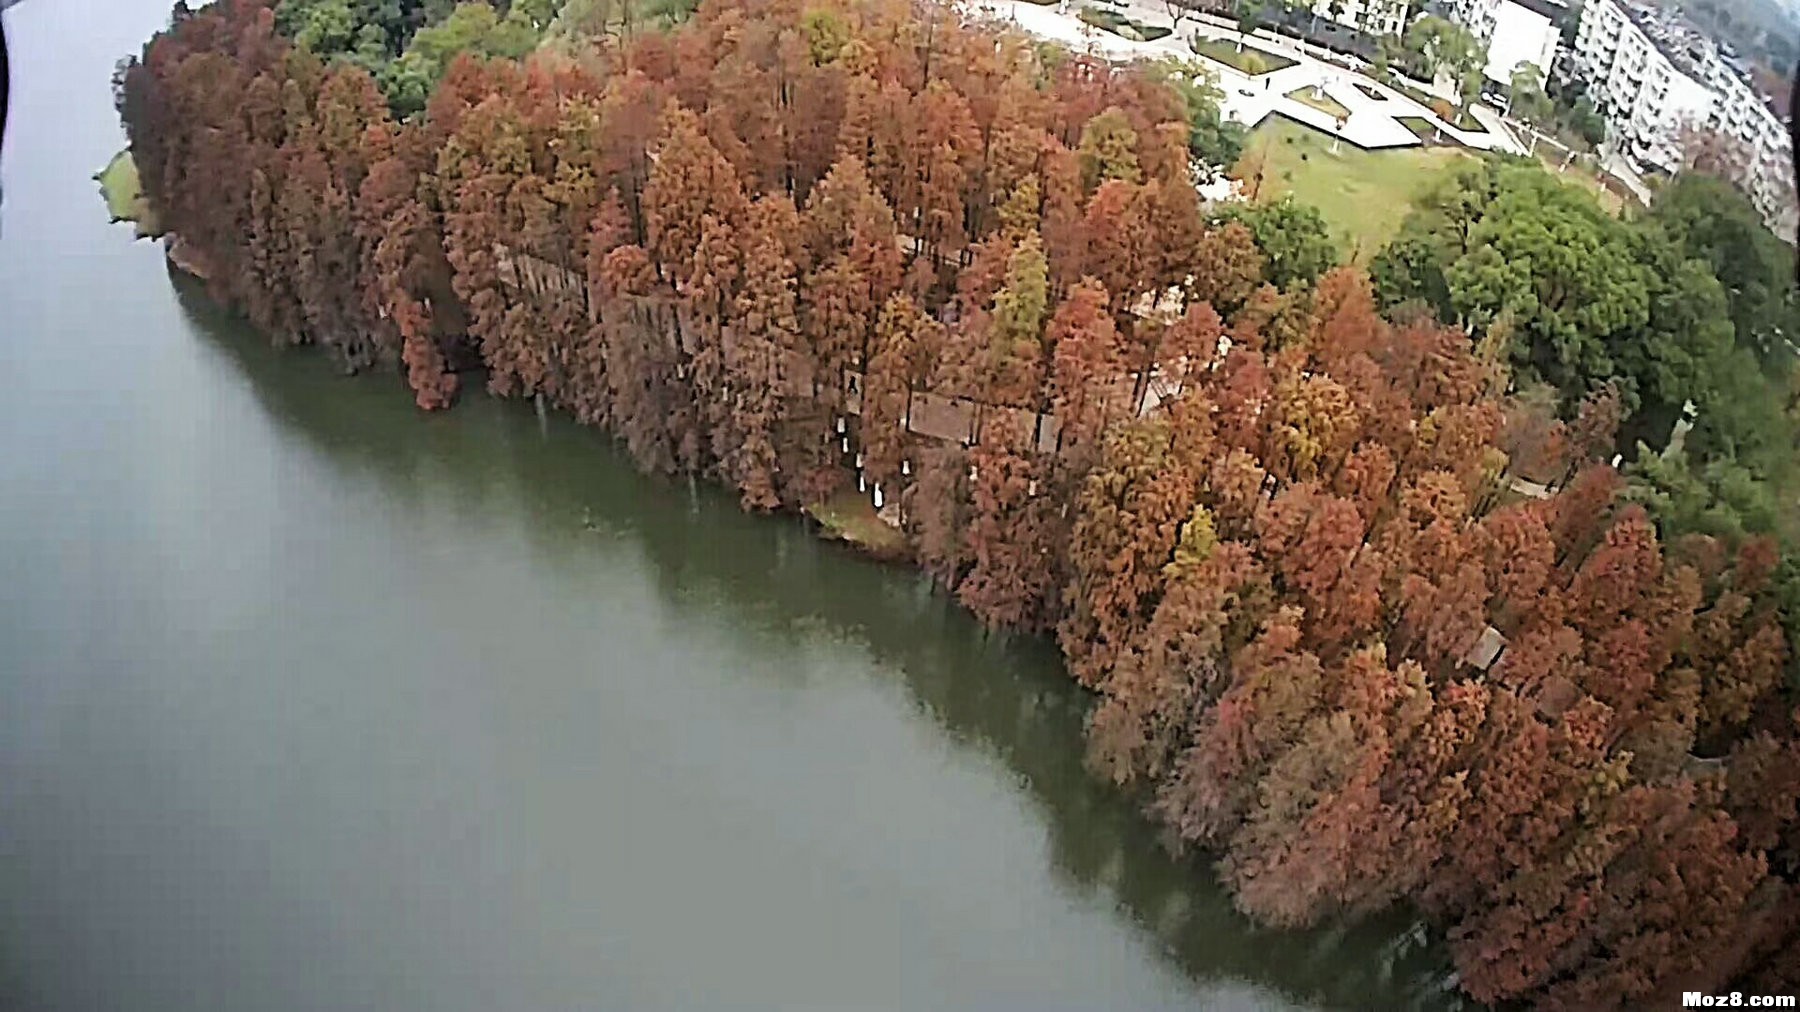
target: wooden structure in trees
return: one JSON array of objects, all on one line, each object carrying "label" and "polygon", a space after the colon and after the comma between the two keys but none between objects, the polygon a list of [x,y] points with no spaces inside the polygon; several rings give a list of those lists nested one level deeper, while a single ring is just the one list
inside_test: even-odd
[{"label": "wooden structure in trees", "polygon": [[[1050,455],[1060,452],[1061,425],[1055,414],[914,390],[901,422],[909,434],[925,439],[971,446],[980,442],[984,432],[1002,421],[1006,431],[1029,433],[1034,451]],[[555,296],[580,297],[591,320],[597,321],[599,307],[589,297],[585,275],[569,267],[496,243],[495,252],[497,270],[503,284],[534,297]],[[1116,404],[1129,404],[1135,397],[1137,416],[1150,416],[1179,391],[1179,382],[1154,366],[1146,382],[1134,374],[1122,374],[1109,383],[1108,400]],[[784,397],[812,400],[815,380],[812,361],[796,349],[783,353],[779,373]],[[850,416],[861,418],[863,377],[859,371],[845,371],[842,403]],[[1144,298],[1132,311],[1143,317],[1168,315],[1167,301]],[[956,264],[961,252],[935,255],[944,263]],[[902,244],[909,252],[920,253],[919,245],[902,237]]]}]

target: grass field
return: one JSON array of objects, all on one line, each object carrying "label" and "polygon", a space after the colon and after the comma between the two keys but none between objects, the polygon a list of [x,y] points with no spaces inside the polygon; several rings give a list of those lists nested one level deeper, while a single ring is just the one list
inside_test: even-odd
[{"label": "grass field", "polygon": [[[1273,116],[1252,133],[1236,172],[1263,202],[1291,193],[1301,201],[1318,207],[1340,248],[1364,262],[1389,241],[1415,198],[1465,159],[1477,157],[1459,148],[1408,148],[1370,152],[1344,143],[1337,154],[1332,153],[1330,136],[1280,116]],[[1259,188],[1254,178],[1259,168],[1264,175]]]},{"label": "grass field", "polygon": [[[1485,133],[1487,128],[1474,118],[1466,107],[1461,107],[1401,82],[1396,82],[1392,86],[1421,105],[1436,112],[1448,123],[1460,131],[1475,133]],[[1440,105],[1449,106],[1449,115],[1443,115]]]},{"label": "grass field", "polygon": [[1290,98],[1339,120],[1348,118],[1350,110],[1321,90],[1310,87],[1303,87],[1286,93],[1285,97]]},{"label": "grass field", "polygon": [[1422,117],[1401,116],[1395,117],[1397,122],[1404,126],[1416,136],[1422,140],[1430,140],[1437,131],[1436,127],[1428,120]]},{"label": "grass field", "polygon": [[98,181],[112,222],[134,222],[139,236],[154,236],[160,233],[154,214],[143,195],[137,168],[129,149],[118,153],[101,172],[94,177]]},{"label": "grass field", "polygon": [[1606,186],[1594,172],[1581,164],[1579,160],[1564,168],[1559,168],[1560,160],[1540,154],[1540,159],[1546,170],[1568,182],[1581,186],[1593,193],[1602,208],[1615,217],[1620,215],[1626,203],[1626,199]]},{"label": "grass field", "polygon": [[1115,11],[1089,6],[1080,11],[1079,20],[1132,41],[1153,41],[1171,34],[1171,29],[1163,26],[1151,26],[1134,21]]},{"label": "grass field", "polygon": [[1254,76],[1287,68],[1297,63],[1293,59],[1248,45],[1240,51],[1235,40],[1201,38],[1190,41],[1190,47],[1196,54],[1226,65],[1243,73]]}]

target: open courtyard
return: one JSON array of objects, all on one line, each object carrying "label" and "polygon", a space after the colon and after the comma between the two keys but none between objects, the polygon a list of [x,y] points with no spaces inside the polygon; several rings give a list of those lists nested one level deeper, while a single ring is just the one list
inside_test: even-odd
[{"label": "open courtyard", "polygon": [[1365,262],[1391,239],[1414,200],[1476,156],[1454,147],[1423,147],[1370,151],[1339,142],[1314,129],[1279,116],[1268,119],[1252,133],[1236,172],[1244,178],[1245,191],[1258,201],[1272,200],[1289,193],[1318,208],[1346,256]]}]

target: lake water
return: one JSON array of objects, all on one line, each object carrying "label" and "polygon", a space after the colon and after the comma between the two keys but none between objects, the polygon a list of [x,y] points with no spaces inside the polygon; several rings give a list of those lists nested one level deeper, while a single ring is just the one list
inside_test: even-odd
[{"label": "lake water", "polygon": [[909,571],[880,567],[814,540],[797,521],[744,516],[719,492],[639,475],[598,434],[475,395],[448,415],[420,415],[393,375],[341,380],[314,354],[276,351],[168,273],[159,249],[108,223],[90,177],[122,143],[110,102],[111,66],[165,21],[161,2],[31,0],[7,13],[16,84],[0,215],[0,724],[0,1005],[13,1010],[1068,1009],[1445,1008],[1441,967],[1402,914],[1346,930],[1259,932],[1234,912],[1203,862],[1170,858],[1132,803],[1082,771],[1079,736],[1086,705],[1044,642],[989,637]]}]

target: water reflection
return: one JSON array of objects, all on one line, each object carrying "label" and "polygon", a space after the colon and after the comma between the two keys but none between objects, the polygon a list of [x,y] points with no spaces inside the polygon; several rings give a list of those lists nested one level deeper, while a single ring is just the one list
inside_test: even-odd
[{"label": "water reflection", "polygon": [[675,616],[701,608],[779,659],[757,669],[803,679],[810,666],[794,662],[821,640],[854,645],[879,669],[903,681],[907,694],[959,745],[996,757],[1014,775],[1024,796],[1043,813],[1055,873],[1068,890],[1116,904],[1161,942],[1168,958],[1195,981],[1244,980],[1310,1004],[1348,1008],[1453,1008],[1441,958],[1403,911],[1358,925],[1299,932],[1256,931],[1236,912],[1203,863],[1172,858],[1130,800],[1091,778],[1081,766],[1079,743],[1087,700],[1062,673],[1053,646],[1039,639],[988,635],[910,570],[879,566],[815,539],[796,520],[744,516],[729,496],[714,488],[643,477],[600,435],[555,416],[543,423],[527,405],[472,396],[448,415],[420,416],[390,374],[349,381],[333,375],[321,356],[279,352],[217,308],[190,281],[176,279],[180,305],[197,332],[245,377],[270,418],[305,440],[337,472],[377,483],[402,511],[453,501],[469,517],[509,517],[524,534],[536,564],[566,573],[593,566],[602,553],[628,551],[641,555],[659,602]]}]

